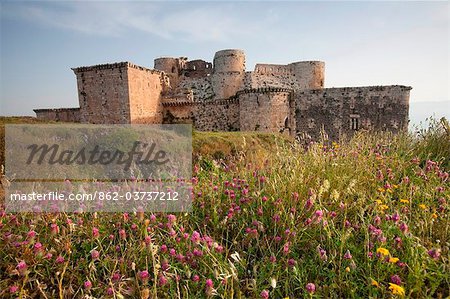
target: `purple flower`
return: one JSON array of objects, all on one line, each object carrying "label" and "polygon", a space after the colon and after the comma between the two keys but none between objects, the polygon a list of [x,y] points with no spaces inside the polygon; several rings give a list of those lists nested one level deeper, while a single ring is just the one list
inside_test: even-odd
[{"label": "purple flower", "polygon": [[352,259],[352,256],[349,250],[348,249],[344,255],[344,258],[347,259]]},{"label": "purple flower", "polygon": [[213,281],[211,279],[207,279],[205,283],[207,289],[208,288],[213,288],[214,286]]},{"label": "purple flower", "polygon": [[176,222],[176,216],[172,214],[169,214],[167,217],[169,223],[172,224]]},{"label": "purple flower", "polygon": [[37,242],[36,244],[35,242],[34,248],[35,252],[38,252],[42,250],[43,249],[43,245],[39,242]]},{"label": "purple flower", "polygon": [[31,239],[35,237],[36,236],[36,232],[33,230],[29,231],[27,234],[27,238]]},{"label": "purple flower", "polygon": [[319,248],[318,249],[319,256],[322,261],[327,261],[327,255],[326,250]]},{"label": "purple flower", "polygon": [[191,241],[195,243],[199,243],[201,239],[200,233],[196,231],[195,230],[192,234],[191,239]]},{"label": "purple flower", "polygon": [[9,290],[11,294],[16,293],[18,291],[19,287],[14,285],[12,286],[10,286]]},{"label": "purple flower", "polygon": [[192,253],[194,254],[192,255],[199,257],[203,255],[203,252],[200,250],[195,248]]},{"label": "purple flower", "polygon": [[99,258],[100,254],[97,250],[92,250],[91,254],[91,258],[94,260],[97,260]]},{"label": "purple flower", "polygon": [[431,258],[436,260],[439,259],[439,258],[441,254],[440,249],[432,249],[428,251],[428,254]]},{"label": "purple flower", "polygon": [[58,234],[59,232],[59,228],[57,224],[53,223],[50,225],[52,234]]},{"label": "purple flower", "polygon": [[112,296],[114,293],[114,289],[110,287],[109,287],[106,292],[108,296]]},{"label": "purple flower", "polygon": [[314,204],[312,199],[310,198],[308,198],[305,204],[305,209],[308,210],[312,208],[313,204]]},{"label": "purple flower", "polygon": [[311,294],[313,294],[315,292],[316,288],[315,284],[311,283],[308,283],[306,286],[306,291]]},{"label": "purple flower", "polygon": [[27,263],[26,265],[25,261],[22,261],[18,263],[16,267],[16,268],[22,276],[24,274],[27,269]]},{"label": "purple flower", "polygon": [[56,259],[56,263],[60,264],[64,263],[65,260],[64,257],[63,258],[60,254]]},{"label": "purple flower", "polygon": [[288,266],[291,267],[295,266],[296,262],[295,260],[291,258],[291,259],[288,260]]},{"label": "purple flower", "polygon": [[396,211],[396,213],[392,215],[392,218],[391,216],[392,221],[397,222],[400,220],[400,216]]},{"label": "purple flower", "polygon": [[260,294],[260,297],[264,299],[268,299],[269,297],[269,292],[267,290],[263,290]]},{"label": "purple flower", "polygon": [[144,281],[145,279],[146,281],[149,277],[149,272],[146,270],[142,270],[144,271],[140,271],[139,274],[139,278]]},{"label": "purple flower", "polygon": [[207,279],[205,285],[205,294],[206,292],[207,296],[211,296],[213,294],[214,286],[213,281],[211,279]]},{"label": "purple flower", "polygon": [[164,275],[160,275],[159,278],[159,285],[162,286],[166,285],[168,281],[166,277]]},{"label": "purple flower", "polygon": [[402,222],[399,227],[400,229],[403,233],[407,233],[408,231],[408,227],[406,223]]},{"label": "purple flower", "polygon": [[395,284],[400,285],[402,284],[401,278],[397,275],[393,275],[390,277],[390,281]]},{"label": "purple flower", "polygon": [[112,279],[113,282],[117,282],[119,281],[121,277],[120,273],[117,272],[113,274],[111,279]]},{"label": "purple flower", "polygon": [[88,280],[84,282],[84,287],[86,290],[90,290],[92,286],[92,283]]}]

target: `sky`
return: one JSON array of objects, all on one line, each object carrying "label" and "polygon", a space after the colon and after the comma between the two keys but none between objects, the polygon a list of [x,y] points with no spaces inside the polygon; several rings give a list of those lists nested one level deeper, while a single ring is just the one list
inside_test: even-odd
[{"label": "sky", "polygon": [[34,108],[78,107],[76,79],[70,68],[111,62],[128,61],[153,69],[153,59],[162,56],[185,57],[212,61],[215,52],[222,49],[236,48],[245,50],[247,70],[253,70],[256,63],[270,63],[283,64],[305,60],[320,60],[325,62],[325,87],[384,85],[412,85],[410,113],[414,123],[432,115],[450,117],[449,76],[449,2],[385,2],[335,1],[321,2],[301,1],[277,2],[165,1],[139,1],[131,2],[109,1],[35,1],[17,2],[0,0],[0,115],[34,115]]}]

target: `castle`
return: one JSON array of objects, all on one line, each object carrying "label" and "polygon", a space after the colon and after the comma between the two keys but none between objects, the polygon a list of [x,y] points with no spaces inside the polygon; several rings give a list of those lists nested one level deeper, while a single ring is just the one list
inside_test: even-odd
[{"label": "castle", "polygon": [[127,62],[72,68],[77,78],[79,104],[79,108],[34,109],[38,119],[99,124],[191,123],[195,129],[205,131],[252,131],[279,132],[293,136],[306,135],[313,139],[319,138],[321,132],[326,132],[331,140],[337,139],[343,134],[350,135],[359,130],[384,130],[396,132],[406,129],[408,124],[409,98],[411,87],[398,85],[359,87],[324,88],[324,63],[319,61],[304,61],[291,63],[286,65],[264,64],[256,64],[254,71],[246,71],[245,62],[245,55],[243,51],[234,49],[215,52],[213,63],[200,60],[189,60],[185,57],[175,58],[167,57],[154,59],[154,69],[150,69]]}]

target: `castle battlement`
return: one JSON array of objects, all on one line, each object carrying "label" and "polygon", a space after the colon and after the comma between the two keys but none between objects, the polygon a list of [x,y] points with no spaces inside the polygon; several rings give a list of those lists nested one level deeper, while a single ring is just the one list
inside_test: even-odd
[{"label": "castle battlement", "polygon": [[77,78],[80,108],[40,109],[35,110],[37,118],[88,123],[191,123],[197,130],[226,131],[250,130],[285,133],[293,136],[305,134],[317,139],[321,129],[325,129],[331,138],[336,139],[343,134],[350,135],[361,129],[398,131],[406,129],[408,124],[409,94],[411,87],[402,85],[325,88],[325,63],[321,61],[298,61],[283,65],[258,63],[252,71],[246,71],[246,59],[244,51],[237,49],[227,49],[216,52],[211,63],[201,59],[190,60],[186,57],[161,57],[154,59],[154,69],[139,66],[128,61],[72,68]]}]

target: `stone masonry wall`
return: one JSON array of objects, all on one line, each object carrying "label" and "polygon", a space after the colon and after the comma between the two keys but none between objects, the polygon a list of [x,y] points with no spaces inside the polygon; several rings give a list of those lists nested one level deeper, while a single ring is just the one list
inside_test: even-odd
[{"label": "stone masonry wall", "polygon": [[352,87],[319,89],[313,90],[296,91],[294,96],[296,105],[295,109],[297,134],[307,133],[314,140],[319,140],[321,129],[324,129],[330,139],[337,140],[343,134],[350,136],[357,130],[379,130],[396,132],[407,129],[408,122],[409,100],[409,93],[411,86],[390,86]]},{"label": "stone masonry wall", "polygon": [[196,101],[202,101],[211,100],[215,96],[212,85],[210,77],[205,77],[201,78],[184,78],[180,81],[179,88],[176,89],[176,94],[182,94],[188,91],[192,91],[193,99]]},{"label": "stone masonry wall", "polygon": [[235,95],[239,90],[243,89],[245,74],[245,55],[243,51],[239,50],[224,50],[216,52],[213,63],[214,70],[211,79],[212,85],[216,99],[226,99]]},{"label": "stone masonry wall", "polygon": [[236,98],[225,100],[179,103],[181,102],[164,102],[165,114],[163,123],[191,123],[196,130],[203,131],[238,131],[240,127],[239,110],[239,102]]},{"label": "stone masonry wall", "polygon": [[256,64],[254,72],[246,72],[244,51],[236,49],[228,49],[216,52],[212,63],[200,59],[188,61],[187,57],[172,58],[162,57],[154,60],[155,71],[127,62],[81,67],[72,69],[76,75],[80,108],[58,109],[35,109],[37,117],[43,119],[99,124],[160,123],[192,123],[197,130],[208,131],[255,131],[278,132],[291,135],[306,135],[315,140],[320,139],[322,128],[331,140],[337,140],[343,135],[351,136],[357,130],[384,130],[396,132],[407,129],[410,86],[378,86],[362,87],[324,88],[324,61],[304,61],[291,63],[286,65],[266,64]]},{"label": "stone masonry wall", "polygon": [[295,133],[295,118],[293,113],[294,109],[294,104],[291,91],[279,88],[260,88],[262,89],[251,90],[247,90],[239,93],[240,111],[240,131],[253,131],[276,132],[291,134]]},{"label": "stone masonry wall", "polygon": [[81,67],[72,69],[76,75],[77,79],[80,108],[80,121],[84,123],[103,124],[130,123],[130,117],[129,95],[128,80],[128,62],[120,62],[122,63],[109,64],[87,67]]},{"label": "stone masonry wall", "polygon": [[199,78],[206,77],[212,74],[213,70],[213,66],[212,63],[201,60],[200,59],[196,60],[186,61],[185,68],[182,72],[182,76],[184,76],[190,78]]},{"label": "stone masonry wall", "polygon": [[295,89],[310,89],[323,88],[324,84],[324,63],[317,61],[308,61],[306,62],[299,62],[286,65],[264,64],[256,64],[254,72],[246,72],[244,82],[245,89],[249,89],[269,87]]},{"label": "stone masonry wall", "polygon": [[131,123],[161,123],[163,116],[163,108],[161,102],[161,94],[164,87],[164,74],[159,71],[147,69],[130,64],[130,66],[127,71],[128,73],[129,86],[130,120]]},{"label": "stone masonry wall", "polygon": [[36,113],[37,119],[46,120],[60,121],[65,122],[80,122],[80,109],[78,108],[58,108],[56,109],[35,109],[34,112]]}]

